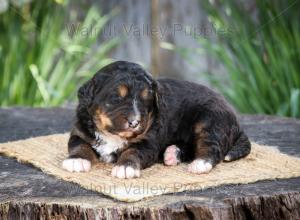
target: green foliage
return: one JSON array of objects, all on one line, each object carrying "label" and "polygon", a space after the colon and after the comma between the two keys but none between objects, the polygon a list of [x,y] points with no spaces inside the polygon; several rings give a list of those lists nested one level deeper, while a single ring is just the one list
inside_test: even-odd
[{"label": "green foliage", "polygon": [[[218,5],[210,3],[213,1],[204,0],[202,5],[206,10],[209,16],[209,20],[215,25],[217,39],[213,41],[205,39],[199,39],[199,43],[214,57],[221,62],[227,71],[227,74],[222,78],[212,73],[208,74],[212,83],[231,101],[238,110],[243,113],[254,113],[273,114],[284,116],[300,117],[300,8],[300,2],[295,0],[279,1],[266,0],[262,1],[258,0],[254,1],[256,7],[252,7],[252,13],[248,4],[241,4],[237,1],[219,1]],[[222,34],[218,33],[218,30],[222,30]]]},{"label": "green foliage", "polygon": [[[100,46],[96,46],[96,42],[100,32],[111,15],[101,16],[96,8],[92,8],[87,11],[80,27],[77,26],[78,20],[77,15],[74,16],[74,12],[69,12],[69,6],[59,1],[47,0],[43,1],[36,0],[30,3],[26,3],[17,8],[11,4],[8,10],[0,15],[0,106],[18,105],[39,106],[54,106],[59,105],[67,101],[72,101],[76,96],[77,85],[80,84],[93,74],[100,68],[112,61],[107,56],[108,52],[118,43],[118,39],[113,39],[100,44]],[[88,28],[94,31],[89,34],[82,31]],[[75,33],[70,24],[77,29]]]}]

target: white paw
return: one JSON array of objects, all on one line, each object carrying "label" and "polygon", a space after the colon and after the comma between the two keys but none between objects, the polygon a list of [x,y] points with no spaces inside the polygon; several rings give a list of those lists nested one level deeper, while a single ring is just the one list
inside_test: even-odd
[{"label": "white paw", "polygon": [[68,159],[65,159],[62,164],[62,167],[70,172],[88,172],[91,168],[91,162],[88,160],[80,158],[72,158]]},{"label": "white paw", "polygon": [[231,160],[231,156],[230,155],[226,155],[224,159],[224,161],[230,162]]},{"label": "white paw", "polygon": [[212,169],[212,164],[209,162],[205,160],[201,159],[197,159],[195,160],[191,163],[188,166],[188,171],[192,173],[198,174],[207,173]]},{"label": "white paw", "polygon": [[112,176],[115,177],[123,179],[128,178],[126,179],[131,178],[140,177],[140,170],[138,169],[136,169],[130,166],[114,166],[112,169]]},{"label": "white paw", "polygon": [[164,154],[164,164],[168,166],[174,166],[181,162],[180,161],[178,158],[178,154],[180,150],[176,145],[172,145],[168,147],[167,148]]}]

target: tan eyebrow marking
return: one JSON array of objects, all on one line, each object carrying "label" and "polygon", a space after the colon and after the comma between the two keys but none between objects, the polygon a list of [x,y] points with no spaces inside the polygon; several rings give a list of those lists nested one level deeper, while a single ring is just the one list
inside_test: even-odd
[{"label": "tan eyebrow marking", "polygon": [[128,87],[125,85],[120,85],[118,88],[119,95],[122,97],[125,97],[128,93]]},{"label": "tan eyebrow marking", "polygon": [[148,88],[144,88],[142,92],[141,91],[141,96],[143,99],[147,99],[149,94]]},{"label": "tan eyebrow marking", "polygon": [[103,130],[105,130],[107,127],[112,126],[112,122],[105,112],[104,113],[101,109],[97,109],[95,112],[95,123],[98,128],[98,129]]}]

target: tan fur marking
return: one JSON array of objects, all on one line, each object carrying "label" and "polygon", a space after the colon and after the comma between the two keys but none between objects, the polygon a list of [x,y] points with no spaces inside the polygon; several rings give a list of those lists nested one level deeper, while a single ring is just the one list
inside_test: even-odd
[{"label": "tan fur marking", "polygon": [[130,138],[133,134],[133,132],[127,131],[123,132],[118,133],[119,136],[123,138]]},{"label": "tan fur marking", "polygon": [[128,93],[128,87],[124,85],[120,85],[118,88],[119,95],[122,97],[125,97]]},{"label": "tan fur marking", "polygon": [[96,126],[99,128],[97,129],[105,130],[107,127],[112,126],[112,123],[110,119],[106,114],[107,113],[100,111],[102,110],[98,109],[95,112],[95,116],[96,122],[95,120]]},{"label": "tan fur marking", "polygon": [[207,156],[208,155],[208,151],[209,149],[205,142],[206,136],[207,138],[207,133],[204,129],[206,124],[199,122],[197,123],[196,124],[194,130],[196,139],[195,141],[196,147],[195,156],[198,158],[202,158]]},{"label": "tan fur marking", "polygon": [[196,134],[200,134],[206,131],[204,131],[205,124],[201,122],[199,122],[195,124],[195,128],[194,131]]},{"label": "tan fur marking", "polygon": [[143,99],[147,99],[149,94],[148,88],[146,88],[142,91],[141,96]]},{"label": "tan fur marking", "polygon": [[208,155],[209,147],[202,141],[204,140],[198,139],[200,140],[196,141],[196,146],[197,144],[196,148],[195,155],[196,158],[206,158]]}]

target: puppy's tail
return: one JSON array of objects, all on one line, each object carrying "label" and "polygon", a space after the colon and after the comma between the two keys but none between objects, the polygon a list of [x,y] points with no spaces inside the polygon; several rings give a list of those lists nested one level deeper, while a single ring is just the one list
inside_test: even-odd
[{"label": "puppy's tail", "polygon": [[246,156],[250,153],[251,149],[251,144],[248,138],[244,132],[242,131],[241,131],[237,139],[231,149],[227,154],[224,159],[224,161],[228,162],[236,160]]}]

